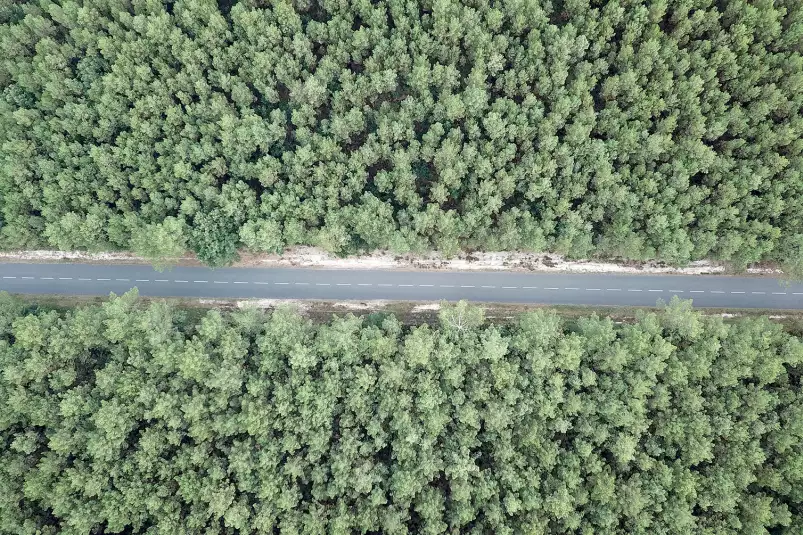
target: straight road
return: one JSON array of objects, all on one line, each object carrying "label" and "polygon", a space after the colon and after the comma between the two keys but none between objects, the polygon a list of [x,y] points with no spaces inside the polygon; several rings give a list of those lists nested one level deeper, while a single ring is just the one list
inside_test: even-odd
[{"label": "straight road", "polygon": [[39,264],[0,263],[0,289],[13,293],[95,295],[121,294],[134,287],[144,296],[207,298],[252,298],[338,300],[368,300],[375,299],[423,301],[464,299],[480,302],[631,306],[653,306],[658,299],[669,300],[673,295],[693,300],[695,306],[708,307],[787,309],[803,309],[803,283],[785,285],[775,279],[754,277],[522,273],[500,272],[464,272],[241,268],[212,269],[192,267],[178,267],[160,273],[147,266],[131,265]]}]

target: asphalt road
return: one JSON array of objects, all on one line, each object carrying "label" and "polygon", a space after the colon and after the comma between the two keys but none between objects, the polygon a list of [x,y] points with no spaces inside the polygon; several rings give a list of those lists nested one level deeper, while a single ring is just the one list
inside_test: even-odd
[{"label": "asphalt road", "polygon": [[673,295],[693,300],[695,306],[706,307],[789,309],[803,309],[803,284],[784,285],[776,279],[753,277],[587,274],[562,274],[487,272],[464,272],[236,268],[218,269],[178,267],[160,273],[147,266],[125,265],[40,264],[0,263],[0,289],[14,293],[96,295],[120,294],[136,286],[142,296],[226,298],[257,298],[335,300],[369,300],[374,299],[423,301],[464,299],[481,302],[651,306],[659,299],[669,300]]}]

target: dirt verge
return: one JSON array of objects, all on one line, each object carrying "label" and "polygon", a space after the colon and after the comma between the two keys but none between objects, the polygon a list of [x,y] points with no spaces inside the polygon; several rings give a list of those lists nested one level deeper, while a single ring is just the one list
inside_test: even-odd
[{"label": "dirt verge", "polygon": [[[437,324],[440,302],[425,302],[373,300],[361,301],[312,301],[276,299],[209,299],[140,297],[142,303],[165,302],[185,310],[191,315],[199,318],[206,310],[213,309],[235,310],[253,307],[265,310],[272,310],[284,306],[295,308],[301,314],[316,322],[327,322],[334,316],[380,314],[394,314],[404,325]],[[595,314],[601,317],[607,317],[617,323],[633,323],[640,311],[655,311],[658,307],[561,305],[484,303],[476,305],[483,307],[487,323],[503,325],[514,322],[520,314],[538,309],[552,310],[569,322]],[[704,314],[723,318],[725,322],[734,322],[744,318],[765,316],[774,322],[782,324],[785,330],[797,336],[803,336],[803,311],[795,310],[696,308]],[[28,303],[48,308],[61,309],[100,304],[108,300],[108,296],[77,296],[16,294]]]},{"label": "dirt verge", "polygon": [[[660,262],[646,262],[642,263],[593,260],[570,260],[553,253],[487,252],[462,253],[452,258],[446,258],[437,253],[418,255],[396,255],[386,252],[379,252],[358,256],[337,257],[320,249],[305,246],[288,249],[283,255],[258,254],[241,251],[240,260],[231,267],[299,267],[325,269],[443,270],[458,271],[509,271],[526,272],[670,274],[682,275],[733,274],[738,273],[726,264],[709,261],[697,261],[683,267],[670,266]],[[0,251],[0,262],[72,262],[106,264],[151,264],[148,260],[130,253],[95,253],[34,250],[30,251]],[[755,266],[737,274],[759,276],[782,276],[784,272],[772,266]],[[192,255],[188,254],[171,260],[172,265],[185,266],[199,266],[203,265]]]}]

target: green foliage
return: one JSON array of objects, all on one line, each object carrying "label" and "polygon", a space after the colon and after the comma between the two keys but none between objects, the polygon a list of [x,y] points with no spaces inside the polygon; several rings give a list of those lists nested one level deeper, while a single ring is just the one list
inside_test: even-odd
[{"label": "green foliage", "polygon": [[710,256],[743,265],[762,260],[777,261],[800,273],[803,216],[803,8],[798,1],[631,0],[527,2],[385,0],[348,2],[225,0],[44,2],[3,2],[0,14],[0,248],[48,246],[63,249],[132,249],[158,262],[187,246],[209,265],[229,264],[240,248],[276,252],[295,244],[314,244],[340,254],[385,247],[397,253],[435,248],[450,255],[462,249],[551,250],[574,256],[600,255],[681,263]]},{"label": "green foliage", "polygon": [[0,337],[4,337],[8,335],[12,326],[13,321],[24,311],[24,304],[17,298],[12,296],[3,290],[0,294]]},{"label": "green foliage", "polygon": [[161,269],[167,267],[186,251],[186,243],[182,222],[174,217],[167,217],[162,223],[148,224],[132,233],[131,246],[134,252],[150,260],[156,268]]},{"label": "green foliage", "polygon": [[[207,312],[195,325],[182,322],[183,315],[161,303],[141,306],[134,292],[99,305],[61,313],[23,310],[22,304],[0,293],[0,533],[458,533],[799,534],[803,528],[803,396],[800,385],[803,357],[802,342],[765,319],[724,324],[721,319],[701,316],[679,300],[626,326],[595,317],[576,320],[569,330],[555,313],[542,310],[524,315],[510,327],[484,326],[477,310],[462,302],[444,309],[442,329],[423,326],[405,330],[393,316],[341,317],[317,326],[290,310]],[[455,330],[456,313],[470,318]]]},{"label": "green foliage", "polygon": [[439,319],[442,329],[445,331],[459,334],[468,331],[472,331],[484,323],[484,311],[481,307],[472,305],[465,300],[461,300],[455,304],[441,303],[441,308],[439,312]]}]

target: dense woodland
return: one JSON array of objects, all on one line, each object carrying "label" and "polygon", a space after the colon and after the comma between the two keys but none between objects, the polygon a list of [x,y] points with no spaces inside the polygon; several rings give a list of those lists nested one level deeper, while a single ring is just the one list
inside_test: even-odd
[{"label": "dense woodland", "polygon": [[165,304],[139,305],[133,292],[104,304],[62,313],[30,308],[0,293],[0,532],[19,534],[89,533],[230,534],[572,534],[799,535],[803,530],[803,343],[766,319],[724,324],[722,318],[702,317],[681,301],[624,326],[594,316],[567,324],[548,310],[524,314],[512,326],[485,326],[481,311],[462,304],[441,310],[440,326],[405,327],[393,316],[341,317],[319,326],[289,310],[210,312],[195,320]]},{"label": "dense woodland", "polygon": [[550,250],[578,257],[594,255],[683,262],[708,256],[744,265],[764,258],[803,268],[803,6],[799,0],[400,0],[378,1],[157,0],[0,1],[0,246],[100,250],[129,249],[156,259],[189,249],[212,266],[230,262],[241,248],[276,252],[294,244],[316,244],[339,254],[386,247],[397,252],[437,249],[450,254],[462,249]]}]

